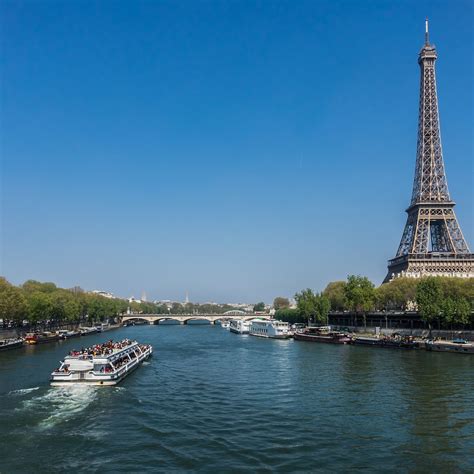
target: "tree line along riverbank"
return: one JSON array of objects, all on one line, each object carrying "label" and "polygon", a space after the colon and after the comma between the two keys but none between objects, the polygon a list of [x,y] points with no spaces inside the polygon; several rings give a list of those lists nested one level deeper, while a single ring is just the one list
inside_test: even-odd
[{"label": "tree line along riverbank", "polygon": [[[293,323],[300,322],[327,323],[330,312],[350,312],[355,314],[365,322],[368,314],[374,311],[417,311],[421,319],[430,327],[434,325],[440,329],[461,329],[472,328],[474,324],[474,278],[462,278],[428,277],[419,279],[399,278],[377,287],[365,276],[349,275],[346,281],[330,282],[323,291],[317,292],[308,288],[295,294],[296,307],[291,308],[289,299],[285,297],[278,297],[274,299],[275,318]],[[229,305],[202,305],[190,303],[182,304],[176,302],[169,306],[147,302],[138,303],[119,298],[109,298],[93,293],[87,292],[78,287],[67,289],[57,287],[54,283],[29,280],[18,286],[13,285],[0,276],[0,318],[4,324],[12,326],[25,325],[34,326],[76,324],[93,321],[98,322],[121,316],[130,311],[134,313],[153,314],[209,314],[223,313],[234,308]],[[263,303],[256,303],[255,308],[262,309]]]}]

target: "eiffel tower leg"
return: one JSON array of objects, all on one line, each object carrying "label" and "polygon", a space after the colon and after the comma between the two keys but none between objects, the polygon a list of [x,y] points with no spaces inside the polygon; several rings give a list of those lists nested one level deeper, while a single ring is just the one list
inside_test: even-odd
[{"label": "eiffel tower leg", "polygon": [[430,223],[429,216],[421,216],[420,211],[417,218],[417,220],[413,246],[411,253],[423,254],[428,252],[429,242],[429,235]]}]

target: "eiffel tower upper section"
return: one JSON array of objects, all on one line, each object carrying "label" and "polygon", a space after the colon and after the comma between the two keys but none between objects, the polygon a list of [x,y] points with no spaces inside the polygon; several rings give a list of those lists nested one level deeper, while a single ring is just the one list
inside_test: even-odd
[{"label": "eiffel tower upper section", "polygon": [[428,29],[426,27],[425,44],[420,52],[418,60],[421,69],[420,84],[419,118],[418,129],[417,152],[416,166],[411,205],[426,202],[435,202],[449,203],[450,199],[445,172],[442,152],[436,84],[435,63],[437,56],[435,47],[429,43]]},{"label": "eiffel tower upper section", "polygon": [[469,250],[454,212],[455,203],[450,199],[444,165],[441,142],[436,81],[435,64],[437,57],[436,48],[429,43],[428,20],[426,20],[425,43],[419,54],[418,62],[421,68],[419,115],[416,166],[411,203],[407,211],[408,217],[399,247],[395,258],[389,261],[388,272],[385,282],[399,276],[419,277],[429,275],[474,277],[474,256]]}]

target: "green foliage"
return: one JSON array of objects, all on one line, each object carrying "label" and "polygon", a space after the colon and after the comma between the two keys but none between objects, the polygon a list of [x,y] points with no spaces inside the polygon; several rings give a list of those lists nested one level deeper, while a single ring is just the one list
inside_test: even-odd
[{"label": "green foliage", "polygon": [[265,304],[264,302],[260,302],[256,304],[255,304],[253,308],[254,312],[261,312],[265,311]]},{"label": "green foliage", "polygon": [[375,290],[376,294],[377,309],[392,310],[398,309],[401,310],[407,310],[409,304],[414,302],[416,297],[416,292],[417,280],[410,278],[397,278],[392,281],[382,285]]},{"label": "green foliage", "polygon": [[327,324],[328,320],[329,310],[330,312],[331,304],[329,298],[322,293],[316,295],[315,302],[316,319],[318,322]]},{"label": "green foliage", "polygon": [[297,308],[299,312],[308,323],[310,320],[315,319],[316,315],[316,296],[310,288],[303,290],[299,293],[296,293],[295,297],[297,304]]},{"label": "green foliage", "polygon": [[329,299],[332,311],[343,311],[346,307],[345,291],[346,283],[345,281],[335,281],[328,284],[323,292],[324,295]]},{"label": "green foliage", "polygon": [[22,286],[24,291],[29,293],[38,292],[47,293],[51,293],[56,292],[57,288],[55,284],[50,282],[46,282],[42,283],[34,280],[27,280]]},{"label": "green foliage", "polygon": [[374,308],[376,298],[374,284],[366,277],[350,275],[344,288],[345,296],[348,308],[353,311],[366,313]]},{"label": "green foliage", "polygon": [[428,277],[419,281],[416,288],[416,300],[420,316],[424,321],[429,322],[440,317],[442,312],[443,296],[441,282],[439,278],[435,277]]},{"label": "green foliage", "polygon": [[283,308],[276,311],[274,317],[278,320],[285,321],[291,324],[298,323],[305,323],[306,321],[305,316],[301,315],[298,309]]},{"label": "green foliage", "polygon": [[327,323],[330,306],[329,298],[322,293],[316,294],[310,289],[306,289],[295,295],[298,311],[303,318],[309,323],[311,320],[317,323]]},{"label": "green foliage", "polygon": [[20,321],[27,315],[27,303],[20,289],[12,285],[4,278],[0,276],[0,319]]},{"label": "green foliage", "polygon": [[273,302],[273,308],[277,311],[281,309],[284,309],[289,308],[290,304],[288,298],[282,297],[276,297]]}]

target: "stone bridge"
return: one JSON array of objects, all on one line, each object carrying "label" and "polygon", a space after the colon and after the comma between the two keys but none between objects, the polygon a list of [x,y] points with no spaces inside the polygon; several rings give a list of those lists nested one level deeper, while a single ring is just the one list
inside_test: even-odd
[{"label": "stone bridge", "polygon": [[160,321],[176,321],[182,324],[186,324],[190,321],[207,321],[211,324],[215,324],[216,322],[229,321],[233,319],[240,319],[247,321],[257,318],[266,320],[270,320],[272,316],[265,314],[252,314],[236,311],[231,311],[223,314],[144,314],[132,314],[126,315],[121,318],[121,322],[125,323],[128,321],[145,321],[151,324],[159,324]]}]

